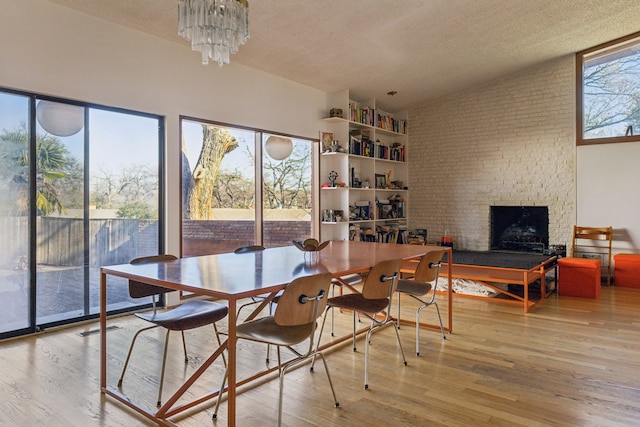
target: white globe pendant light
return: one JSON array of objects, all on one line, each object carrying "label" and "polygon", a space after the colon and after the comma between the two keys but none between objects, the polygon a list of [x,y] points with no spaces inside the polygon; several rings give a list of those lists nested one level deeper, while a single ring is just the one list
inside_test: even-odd
[{"label": "white globe pendant light", "polygon": [[38,102],[36,109],[36,116],[38,121],[44,130],[50,134],[61,137],[65,137],[73,135],[79,132],[84,126],[84,108],[78,106],[49,101],[42,100]]},{"label": "white globe pendant light", "polygon": [[277,160],[283,160],[290,156],[292,152],[293,148],[293,141],[289,138],[278,136],[269,136],[265,144],[265,149],[267,153],[272,159]]}]

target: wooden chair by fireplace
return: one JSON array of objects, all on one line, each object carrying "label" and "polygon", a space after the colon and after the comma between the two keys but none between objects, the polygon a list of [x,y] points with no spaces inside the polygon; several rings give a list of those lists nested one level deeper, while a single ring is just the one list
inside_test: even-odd
[{"label": "wooden chair by fireplace", "polygon": [[573,241],[571,257],[595,258],[600,259],[602,268],[606,269],[607,285],[611,285],[611,275],[612,241],[613,231],[611,226],[607,227],[596,227],[574,226],[573,231]]}]

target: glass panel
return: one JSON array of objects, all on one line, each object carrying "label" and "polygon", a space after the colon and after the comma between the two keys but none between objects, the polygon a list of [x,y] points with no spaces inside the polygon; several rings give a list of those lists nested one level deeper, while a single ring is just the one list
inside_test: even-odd
[{"label": "glass panel", "polygon": [[28,195],[29,172],[27,160],[29,133],[27,125],[29,116],[29,98],[0,92],[0,228],[2,235],[0,242],[0,298],[4,304],[0,313],[0,333],[29,328],[29,306],[30,296],[28,254],[29,250],[28,211],[29,204]]},{"label": "glass panel", "polygon": [[583,66],[583,134],[585,139],[617,137],[640,134],[640,42],[637,38],[584,56]]},{"label": "glass panel", "polygon": [[275,135],[264,135],[263,177],[264,247],[290,246],[293,240],[303,240],[314,235],[312,228],[312,151],[313,145],[311,141],[279,137]]},{"label": "glass panel", "polygon": [[191,121],[183,120],[182,125],[182,235],[182,256],[188,256],[229,252],[238,247],[256,244],[255,215],[255,132]]},{"label": "glass panel", "polygon": [[[158,222],[158,176],[159,164],[158,119],[97,109],[89,109],[89,140],[85,143],[85,132],[66,130],[44,122],[48,114],[40,113],[40,108],[70,107],[64,104],[39,102],[38,106],[37,149],[37,278],[37,324],[60,323],[99,312],[99,266],[126,263],[139,256],[159,253]],[[110,284],[108,310],[116,310],[148,303],[148,299],[130,300],[125,280],[114,279]],[[85,146],[89,151],[89,187],[85,188]],[[84,108],[72,107],[79,109],[82,123],[84,123]],[[49,117],[63,117],[50,112]],[[113,282],[122,282],[116,287]]]},{"label": "glass panel", "polygon": [[[89,123],[91,131],[90,151],[89,244],[89,259],[91,300],[91,313],[99,313],[99,266],[128,263],[134,258],[159,254],[159,204],[160,192],[159,119],[103,110],[91,109]],[[151,298],[131,299],[128,294],[127,281],[110,277],[107,310],[117,310],[151,302]],[[122,286],[113,286],[118,281]]]},{"label": "glass panel", "polygon": [[36,108],[37,125],[36,132],[36,251],[36,321],[38,325],[56,322],[85,315],[84,265],[83,201],[84,185],[84,108],[56,102],[38,101]]}]

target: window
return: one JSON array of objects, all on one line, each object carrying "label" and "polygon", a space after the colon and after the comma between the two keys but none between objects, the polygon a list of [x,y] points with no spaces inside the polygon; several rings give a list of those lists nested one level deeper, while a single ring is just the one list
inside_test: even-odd
[{"label": "window", "polygon": [[313,153],[318,151],[318,141],[288,136],[277,140],[285,140],[292,152],[282,159],[270,157],[265,146],[270,136],[282,137],[282,135],[184,117],[181,121],[182,161],[182,256],[188,256],[229,252],[241,246],[258,245],[269,247],[290,245],[292,240],[303,240],[314,235],[314,220],[312,175]]},{"label": "window", "polygon": [[[162,251],[162,179],[161,162],[163,142],[162,118],[154,115],[42,97],[28,93],[0,90],[0,223],[3,235],[0,245],[0,295],[6,307],[0,314],[0,338],[30,333],[48,327],[96,317],[99,311],[99,268],[104,265],[127,263],[135,257],[156,254]],[[150,303],[149,298],[133,300],[129,297],[125,280],[116,278],[110,284],[119,281],[118,292],[112,292],[107,306],[110,312],[126,311]]]},{"label": "window", "polygon": [[640,132],[640,33],[580,52],[577,56],[578,77],[577,104],[577,145],[618,142],[636,141]]}]

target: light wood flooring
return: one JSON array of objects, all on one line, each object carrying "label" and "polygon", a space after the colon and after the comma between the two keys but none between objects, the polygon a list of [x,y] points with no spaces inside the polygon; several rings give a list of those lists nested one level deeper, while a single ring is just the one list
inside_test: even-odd
[{"label": "light wood flooring", "polygon": [[[548,426],[640,426],[640,289],[603,287],[600,300],[553,296],[528,315],[518,307],[466,298],[454,298],[454,331],[444,343],[436,330],[422,330],[421,356],[416,357],[414,327],[404,326],[399,330],[409,365],[403,366],[391,328],[374,334],[370,355],[369,390],[363,390],[363,337],[358,340],[358,351],[353,353],[350,343],[332,348],[327,357],[341,407],[335,409],[324,371],[318,364],[312,374],[305,366],[286,375],[283,426]],[[145,426],[154,424],[99,393],[99,338],[97,322],[0,343],[0,426]],[[154,407],[159,368],[162,332],[156,330],[141,338],[124,381],[123,391],[132,397]],[[276,424],[278,383],[273,374],[245,390],[238,398],[238,426],[271,426]],[[178,333],[172,336],[165,391],[171,392],[185,376],[194,370],[214,345],[211,329],[205,328],[186,334],[191,356],[185,366]],[[130,338],[145,323],[130,315],[109,320],[109,384],[116,384]],[[266,347],[244,342],[239,343],[239,376],[248,376],[264,366]],[[226,426],[226,400],[223,403],[218,421],[212,421],[210,404],[173,420],[180,426]],[[218,387],[223,368],[220,362],[193,389],[193,396]],[[350,313],[337,314],[336,331],[342,334],[350,332]],[[422,314],[427,321],[436,320],[432,306]],[[403,317],[413,318],[409,301],[405,301]],[[440,298],[443,315],[447,316],[444,297]]]}]

